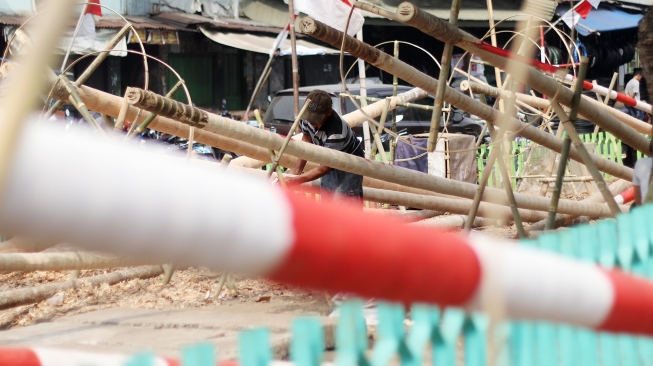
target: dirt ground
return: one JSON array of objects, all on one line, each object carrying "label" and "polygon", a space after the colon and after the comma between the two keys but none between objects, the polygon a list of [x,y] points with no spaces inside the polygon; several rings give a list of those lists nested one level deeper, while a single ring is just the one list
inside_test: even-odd
[{"label": "dirt ground", "polygon": [[[86,285],[60,293],[36,304],[0,311],[0,329],[6,329],[48,321],[57,318],[103,309],[116,307],[154,309],[160,310],[192,308],[214,308],[224,306],[237,307],[247,304],[268,302],[272,300],[287,303],[286,309],[325,315],[330,311],[324,292],[302,290],[283,285],[264,279],[249,279],[236,276],[235,281],[237,293],[232,292],[226,284],[219,295],[215,296],[221,273],[211,271],[205,268],[191,268],[176,271],[168,285],[161,285],[162,275],[154,278],[129,280],[112,286],[105,284],[97,287]],[[41,272],[0,274],[0,292],[25,287],[69,280],[70,270],[57,272]],[[89,270],[81,271],[79,278],[95,276],[115,271],[111,270]]]}]

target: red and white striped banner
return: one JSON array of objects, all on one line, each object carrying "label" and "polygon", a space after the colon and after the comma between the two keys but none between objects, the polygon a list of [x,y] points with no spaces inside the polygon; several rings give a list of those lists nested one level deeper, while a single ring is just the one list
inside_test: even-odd
[{"label": "red and white striped banner", "polygon": [[[12,347],[0,347],[0,365],[5,366],[125,366],[135,356],[126,354],[116,353],[83,351],[68,349],[40,347],[30,347],[26,348]],[[182,364],[178,359],[166,358],[157,356],[153,356],[151,366],[181,366]],[[216,362],[216,366],[238,366],[238,362],[234,360],[224,360]],[[278,366],[282,366],[280,362],[272,362]]]},{"label": "red and white striped banner", "polygon": [[[586,90],[591,91],[603,96],[607,96],[611,99],[621,102],[627,106],[633,107],[648,113],[653,113],[653,109],[651,105],[645,102],[637,100],[622,93],[620,93],[614,90],[610,91],[608,88],[592,83],[588,81],[583,81],[583,88]],[[572,81],[576,79],[574,75],[568,74],[565,76],[565,80]]]},{"label": "red and white striped banner", "polygon": [[[560,322],[608,331],[653,335],[653,283],[645,279],[519,245],[515,241],[478,236],[467,237],[431,227],[408,226],[397,220],[363,213],[361,208],[339,205],[326,199],[319,204],[248,175],[185,164],[185,160],[129,149],[117,142],[79,133],[68,135],[47,125],[27,126],[18,144],[0,201],[0,231],[55,242],[67,242],[94,250],[110,251],[118,254],[147,256],[162,262],[176,261],[242,273],[262,275],[287,283],[334,292],[345,292],[403,303],[420,302],[479,310],[487,309],[485,294],[489,291],[503,299],[506,317]],[[125,182],[148,190],[123,189]]]},{"label": "red and white striped banner", "polygon": [[[0,348],[0,365],[5,366],[63,366],[78,365],[101,366],[124,366],[133,356],[122,354],[93,352],[63,349],[34,347],[35,348]],[[179,366],[180,362],[176,360],[155,357],[151,366]]]},{"label": "red and white striped banner", "polygon": [[629,203],[633,201],[634,201],[635,196],[634,187],[630,187],[630,188],[619,194],[615,196],[615,200],[618,205],[621,205]]}]

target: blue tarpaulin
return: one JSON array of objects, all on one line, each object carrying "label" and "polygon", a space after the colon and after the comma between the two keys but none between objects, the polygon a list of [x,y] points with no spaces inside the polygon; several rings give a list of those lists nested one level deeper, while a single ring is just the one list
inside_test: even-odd
[{"label": "blue tarpaulin", "polygon": [[[603,32],[627,29],[633,28],[637,28],[639,20],[644,16],[641,14],[632,14],[613,8],[601,8],[597,9],[592,9],[585,20],[581,18],[575,27],[579,35],[586,36],[596,32]],[[556,15],[561,16],[569,10],[568,4],[560,4],[556,10]]]}]

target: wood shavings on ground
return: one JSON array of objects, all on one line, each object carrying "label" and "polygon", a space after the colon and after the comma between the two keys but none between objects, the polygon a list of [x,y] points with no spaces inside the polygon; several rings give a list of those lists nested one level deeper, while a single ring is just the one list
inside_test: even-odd
[{"label": "wood shavings on ground", "polygon": [[[59,293],[51,298],[36,304],[0,311],[0,329],[33,324],[67,316],[114,307],[151,309],[162,310],[192,308],[210,308],[222,306],[238,306],[242,304],[253,304],[265,297],[278,301],[283,301],[291,305],[299,305],[303,309],[327,315],[329,309],[323,293],[298,289],[283,285],[264,279],[250,279],[236,276],[236,285],[238,292],[235,296],[225,284],[220,295],[215,296],[216,286],[222,274],[203,268],[191,268],[176,271],[168,285],[161,285],[162,276],[149,279],[136,279],[122,282],[112,286],[105,284],[98,286],[83,284],[80,287]],[[71,271],[58,271],[54,272],[40,272],[0,274],[0,292],[19,288],[69,280]],[[79,278],[95,276],[111,272],[116,269],[108,270],[82,270]]]}]

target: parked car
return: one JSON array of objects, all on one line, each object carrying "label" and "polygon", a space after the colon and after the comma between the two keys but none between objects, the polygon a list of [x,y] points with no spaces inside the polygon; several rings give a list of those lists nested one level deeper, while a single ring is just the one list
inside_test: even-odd
[{"label": "parked car", "polygon": [[[294,109],[293,92],[292,88],[277,92],[265,114],[263,120],[266,128],[283,135],[287,135],[293,122]],[[409,134],[429,133],[432,111],[405,107],[402,106],[396,109],[397,115],[397,131],[404,130]],[[299,88],[299,101],[302,106],[308,94],[313,90],[320,89],[324,90],[331,95],[333,102],[333,109],[342,116],[357,109],[349,98],[339,96],[342,89],[342,84],[322,85]],[[482,131],[484,122],[461,116],[451,117],[447,124],[447,129],[449,133],[469,134],[478,137]],[[372,84],[366,87],[368,97],[381,98],[392,96],[393,88],[392,84]],[[435,99],[431,95],[411,103],[433,106]],[[360,95],[360,84],[347,85],[350,93],[354,95]],[[359,137],[363,137],[361,125],[352,129]],[[398,86],[398,93],[409,91],[412,87]],[[385,123],[386,128],[391,128],[392,122],[390,116]],[[440,121],[440,132],[444,127],[444,119]]]}]

